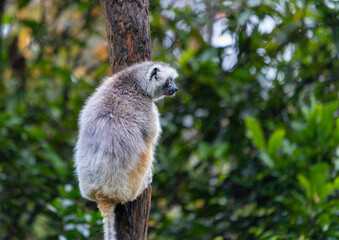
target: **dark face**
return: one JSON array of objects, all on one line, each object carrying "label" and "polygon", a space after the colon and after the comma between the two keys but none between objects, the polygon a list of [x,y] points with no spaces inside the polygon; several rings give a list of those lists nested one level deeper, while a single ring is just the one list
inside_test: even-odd
[{"label": "dark face", "polygon": [[168,78],[166,81],[166,83],[163,87],[163,94],[166,96],[170,96],[172,95],[178,90],[172,78]]}]

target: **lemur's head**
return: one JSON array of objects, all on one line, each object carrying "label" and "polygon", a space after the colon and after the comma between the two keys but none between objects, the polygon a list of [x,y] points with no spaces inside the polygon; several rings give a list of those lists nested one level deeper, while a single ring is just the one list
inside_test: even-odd
[{"label": "lemur's head", "polygon": [[168,64],[160,62],[148,62],[144,64],[145,68],[143,79],[141,85],[142,89],[144,90],[147,95],[156,100],[161,98],[165,96],[169,96],[174,95],[177,90],[178,90],[173,80],[179,75],[176,70]]}]

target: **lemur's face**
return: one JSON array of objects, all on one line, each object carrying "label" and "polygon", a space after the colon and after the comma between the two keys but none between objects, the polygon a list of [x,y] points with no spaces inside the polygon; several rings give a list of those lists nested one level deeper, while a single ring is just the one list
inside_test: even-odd
[{"label": "lemur's face", "polygon": [[172,78],[170,76],[166,81],[165,86],[164,84],[162,91],[163,89],[163,94],[166,96],[170,96],[172,95],[178,90]]},{"label": "lemur's face", "polygon": [[149,88],[151,94],[150,94],[154,99],[158,99],[163,97],[164,96],[170,96],[174,95],[177,90],[178,90],[173,80],[178,76],[178,75],[177,71],[173,68],[167,65],[159,65],[155,64],[157,65],[152,66],[150,75]]}]

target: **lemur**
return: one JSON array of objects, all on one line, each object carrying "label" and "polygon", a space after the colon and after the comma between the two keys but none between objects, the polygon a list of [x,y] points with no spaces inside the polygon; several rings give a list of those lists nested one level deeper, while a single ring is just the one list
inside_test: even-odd
[{"label": "lemur", "polygon": [[104,226],[105,240],[115,240],[115,232],[110,232],[114,227],[114,209],[116,204],[134,200],[145,190],[152,180],[152,166],[154,150],[161,132],[158,110],[154,102],[164,97],[173,95],[178,90],[173,80],[178,76],[177,71],[168,64],[161,62],[144,62],[130,66],[108,78],[101,84],[86,102],[80,114],[79,121],[79,134],[75,149],[75,164],[81,195],[85,198],[96,201],[104,219]]}]

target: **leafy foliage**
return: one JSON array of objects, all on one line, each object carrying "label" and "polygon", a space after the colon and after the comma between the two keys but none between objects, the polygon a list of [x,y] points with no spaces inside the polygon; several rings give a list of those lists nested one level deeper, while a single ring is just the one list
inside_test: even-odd
[{"label": "leafy foliage", "polygon": [[[180,72],[179,91],[175,97],[158,103],[162,115],[163,135],[157,150],[149,233],[149,239],[271,239],[339,239],[339,176],[339,120],[338,116],[339,22],[337,16],[339,6],[337,1],[245,1],[202,1],[190,6],[178,1],[150,1],[150,18],[154,59],[174,63]],[[73,171],[72,157],[77,131],[77,118],[82,105],[104,76],[109,75],[106,35],[99,2],[85,0],[63,1],[36,1],[22,0],[14,2],[9,0],[0,2],[1,28],[0,105],[0,239],[97,239],[102,237],[101,217],[94,203],[86,201],[80,197]]]}]

